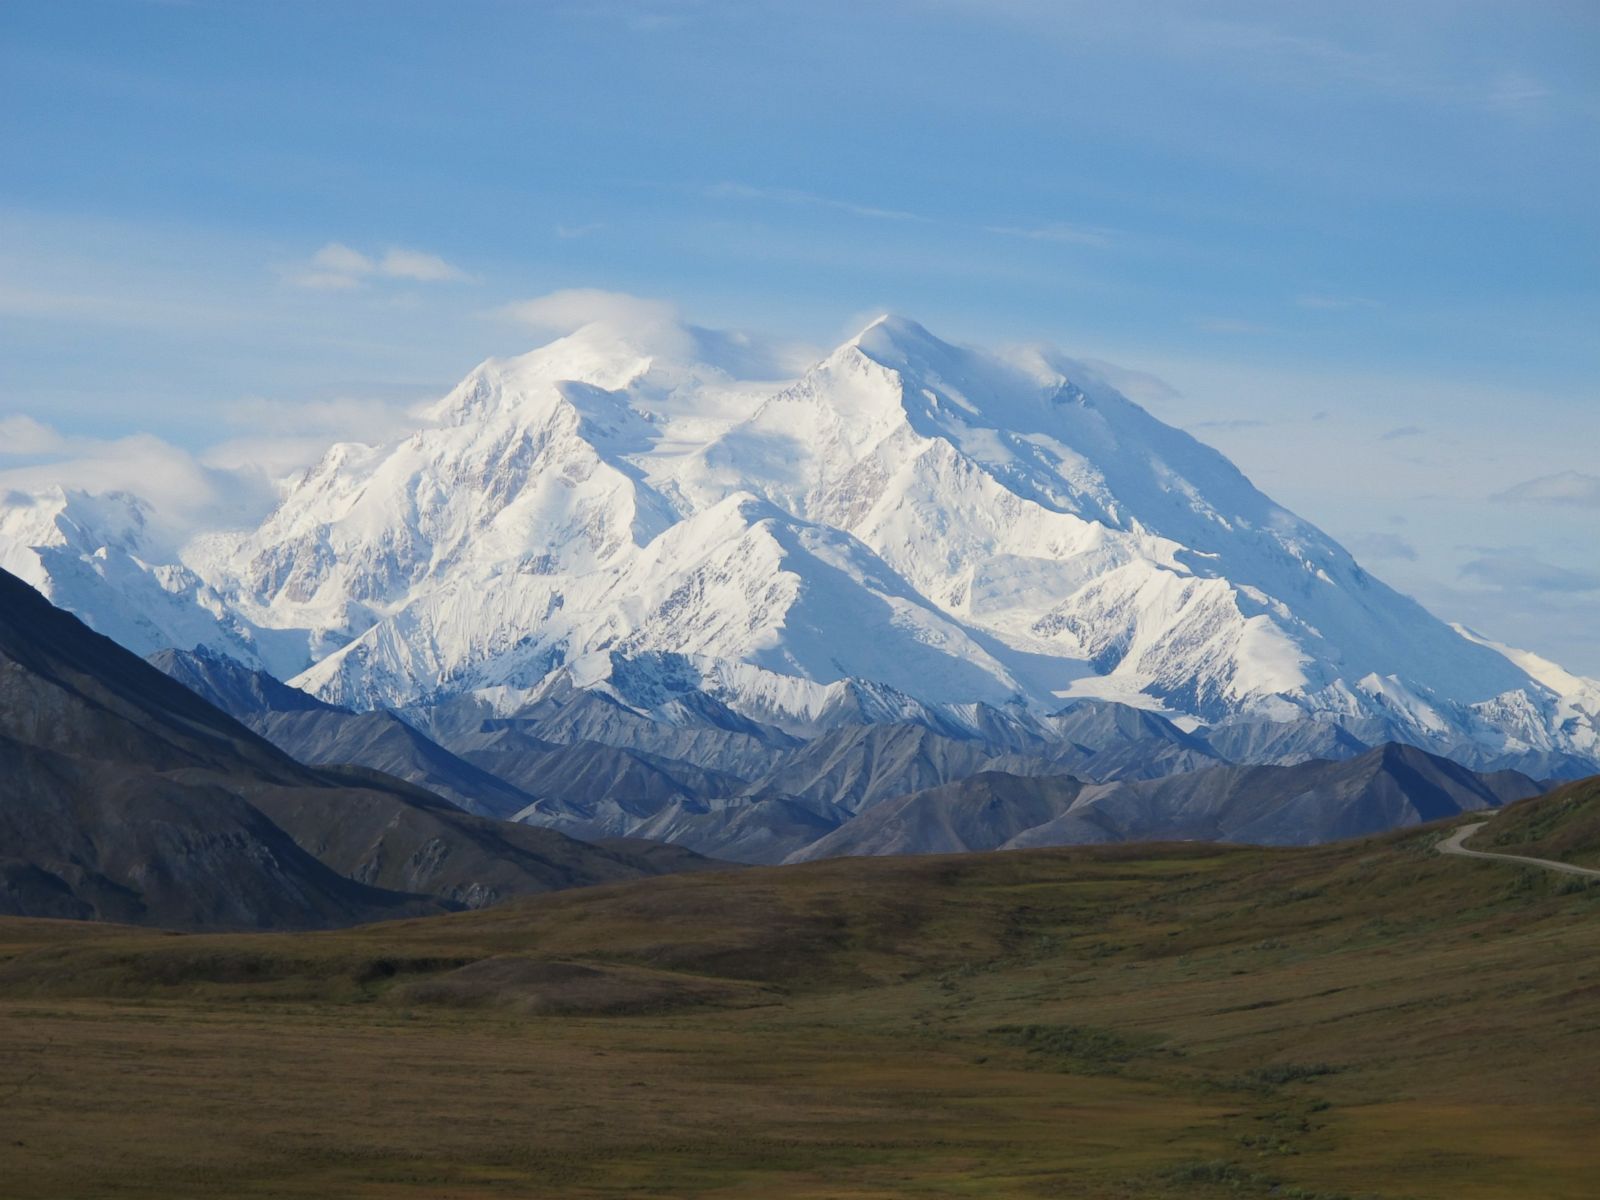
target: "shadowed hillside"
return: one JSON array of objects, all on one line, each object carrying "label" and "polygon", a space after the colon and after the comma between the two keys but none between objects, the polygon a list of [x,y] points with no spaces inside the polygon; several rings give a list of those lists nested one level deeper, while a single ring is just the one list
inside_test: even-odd
[{"label": "shadowed hillside", "polygon": [[21,581],[0,570],[0,913],[115,920],[187,928],[312,928],[486,904],[527,892],[636,878],[692,864],[691,853],[644,856],[623,846],[602,849],[549,830],[492,821],[377,771],[303,766],[193,692],[51,604]]}]

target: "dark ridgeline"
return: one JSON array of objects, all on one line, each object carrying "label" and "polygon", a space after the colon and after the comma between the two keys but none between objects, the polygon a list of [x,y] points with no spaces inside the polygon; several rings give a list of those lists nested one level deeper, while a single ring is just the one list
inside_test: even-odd
[{"label": "dark ridgeline", "polygon": [[1534,795],[1539,785],[1515,771],[1477,772],[1422,750],[1393,743],[1371,745],[1326,721],[1260,722],[1188,732],[1159,715],[1113,702],[1085,701],[1032,724],[986,709],[971,728],[911,721],[874,722],[859,713],[835,714],[846,722],[804,738],[727,714],[709,697],[672,723],[637,712],[604,693],[557,687],[507,717],[468,697],[406,714],[450,745],[448,750],[393,713],[355,714],[323,703],[228,659],[203,652],[166,652],[152,658],[303,762],[362,762],[487,811],[591,840],[644,838],[739,862],[777,863],[843,855],[956,852],[1109,841],[1190,840],[1304,844],[1365,835]]},{"label": "dark ridgeline", "polygon": [[[588,845],[551,830],[506,824],[466,813],[438,796],[373,770],[305,767],[208,701],[54,606],[17,578],[0,571],[0,913],[104,919],[187,928],[312,928],[479,905],[522,893],[634,878],[693,862],[685,851],[673,857]],[[293,697],[262,684],[263,694],[279,704]]]}]

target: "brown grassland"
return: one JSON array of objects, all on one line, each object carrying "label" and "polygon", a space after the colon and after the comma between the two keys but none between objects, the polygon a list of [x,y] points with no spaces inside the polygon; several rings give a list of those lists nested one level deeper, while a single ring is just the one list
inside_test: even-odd
[{"label": "brown grassland", "polygon": [[942,858],[850,860],[669,878],[555,894],[468,914],[315,934],[191,935],[24,919],[0,920],[0,1193],[15,1200],[55,1197],[904,1197],[1594,1197],[1600,1168],[1600,885],[1515,866],[1434,855],[1439,828],[1303,851],[1180,845],[1082,848]]}]

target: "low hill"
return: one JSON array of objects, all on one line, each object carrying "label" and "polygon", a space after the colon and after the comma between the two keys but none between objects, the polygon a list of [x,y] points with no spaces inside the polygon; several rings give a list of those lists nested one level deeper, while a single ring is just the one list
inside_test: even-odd
[{"label": "low hill", "polygon": [[1561,787],[1547,794],[1510,806],[1470,840],[1472,848],[1552,859],[1581,866],[1600,867],[1600,777],[1591,777]]}]

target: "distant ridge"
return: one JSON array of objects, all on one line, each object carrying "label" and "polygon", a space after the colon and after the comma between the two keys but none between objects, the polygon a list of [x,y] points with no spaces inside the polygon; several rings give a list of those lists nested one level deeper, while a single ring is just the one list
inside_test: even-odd
[{"label": "distant ridge", "polygon": [[24,582],[0,571],[0,913],[104,919],[187,928],[315,928],[485,904],[518,893],[639,877],[689,865],[686,855],[665,858],[585,845],[553,831],[488,821],[375,771],[317,770],[303,766],[188,689],[51,605]]},{"label": "distant ridge", "polygon": [[[520,357],[485,361],[391,442],[333,445],[258,527],[198,537],[174,553],[151,534],[153,511],[138,497],[50,490],[0,501],[0,561],[138,652],[201,646],[263,669],[338,708],[394,711],[439,743],[431,710],[468,701],[505,720],[567,688],[613,701],[611,745],[630,716],[661,726],[743,732],[747,747],[864,724],[920,723],[939,733],[1004,739],[1007,725],[1030,731],[1075,700],[1115,702],[1203,726],[1221,758],[1336,757],[1395,740],[1483,769],[1569,777],[1600,769],[1600,685],[1446,624],[1374,577],[1323,531],[1269,499],[1219,453],[1132,403],[1092,368],[1043,348],[999,354],[948,344],[911,319],[884,316],[788,381],[748,380],[742,357],[690,329],[596,323]],[[660,754],[663,737],[634,729],[630,748]]]}]

